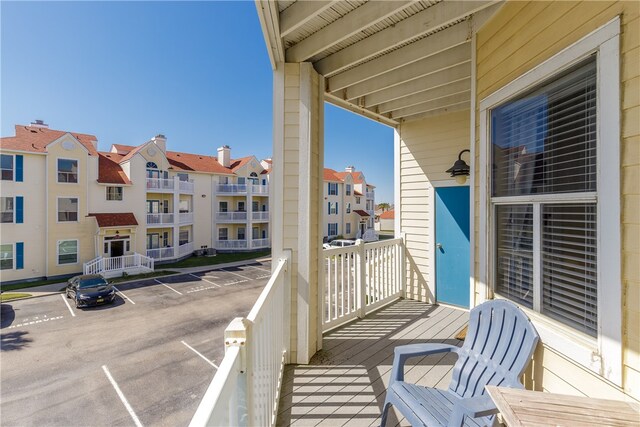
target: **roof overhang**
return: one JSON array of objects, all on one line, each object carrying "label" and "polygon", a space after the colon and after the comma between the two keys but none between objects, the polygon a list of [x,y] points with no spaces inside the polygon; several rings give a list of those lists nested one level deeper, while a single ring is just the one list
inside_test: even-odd
[{"label": "roof overhang", "polygon": [[492,16],[503,3],[492,0],[454,1],[426,0],[422,1],[410,0],[382,1],[350,0],[307,1],[303,0],[255,0],[256,6],[273,69],[283,62],[310,62],[318,73],[325,77],[325,101],[390,126],[396,126],[402,122],[470,108],[471,74],[471,35]]}]

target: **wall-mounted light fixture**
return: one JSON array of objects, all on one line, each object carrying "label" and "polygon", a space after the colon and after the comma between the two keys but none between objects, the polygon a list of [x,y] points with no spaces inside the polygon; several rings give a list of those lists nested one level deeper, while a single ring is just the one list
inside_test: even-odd
[{"label": "wall-mounted light fixture", "polygon": [[470,167],[466,162],[461,159],[461,157],[464,152],[470,152],[469,148],[459,152],[458,158],[450,169],[446,170],[446,172],[451,174],[451,177],[455,178],[457,183],[461,185],[465,183],[470,173]]}]

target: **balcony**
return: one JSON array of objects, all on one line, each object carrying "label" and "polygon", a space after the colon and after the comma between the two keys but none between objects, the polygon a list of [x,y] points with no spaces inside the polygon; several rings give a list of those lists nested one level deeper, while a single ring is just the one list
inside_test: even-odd
[{"label": "balcony", "polygon": [[269,194],[269,186],[267,185],[251,185],[250,188],[252,194],[257,195],[268,196]]},{"label": "balcony", "polygon": [[247,214],[246,210],[241,212],[216,212],[216,222],[247,222]]},{"label": "balcony", "polygon": [[257,222],[268,222],[269,220],[269,212],[267,211],[254,211],[256,212],[252,212],[252,221]]},{"label": "balcony", "polygon": [[225,194],[229,195],[240,194],[247,194],[247,185],[241,184],[218,184],[216,187],[216,192],[219,194]]},{"label": "balcony", "polygon": [[220,250],[243,249],[248,249],[248,240],[216,240],[216,249]]},{"label": "balcony", "polygon": [[187,242],[189,243],[182,244],[178,246],[177,251],[177,257],[180,257],[192,254],[194,250],[194,246],[193,242]]},{"label": "balcony", "polygon": [[188,194],[193,194],[194,192],[194,181],[192,180],[187,181],[179,180],[178,179],[179,187],[178,185],[180,194],[181,193]]},{"label": "balcony", "polygon": [[179,223],[180,225],[189,224],[193,223],[194,219],[194,215],[193,212],[180,212],[178,215],[179,219]]},{"label": "balcony", "polygon": [[157,260],[161,260],[172,259],[175,257],[174,252],[174,247],[164,247],[166,248],[161,248],[147,249],[147,257],[152,258],[157,261]]},{"label": "balcony", "polygon": [[371,191],[372,192],[367,191],[366,194],[366,199],[369,200],[374,200],[375,196],[375,192]]},{"label": "balcony", "polygon": [[174,213],[147,213],[147,227],[153,227],[166,226],[173,225],[174,221]]},{"label": "balcony", "polygon": [[146,178],[147,192],[173,192],[174,188],[175,188],[175,184],[173,179],[154,178]]},{"label": "balcony", "polygon": [[267,248],[270,246],[270,242],[268,238],[264,238],[266,239],[252,239],[251,243],[251,247],[254,248]]}]

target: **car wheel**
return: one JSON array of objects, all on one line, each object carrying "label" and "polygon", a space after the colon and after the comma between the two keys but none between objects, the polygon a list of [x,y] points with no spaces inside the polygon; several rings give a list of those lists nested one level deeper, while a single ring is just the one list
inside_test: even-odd
[{"label": "car wheel", "polygon": [[77,299],[75,302],[75,307],[78,308],[79,308],[79,302]]}]

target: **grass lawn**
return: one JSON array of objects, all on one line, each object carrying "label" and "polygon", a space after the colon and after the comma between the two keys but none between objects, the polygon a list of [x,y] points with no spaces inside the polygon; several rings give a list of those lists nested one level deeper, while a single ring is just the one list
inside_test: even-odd
[{"label": "grass lawn", "polygon": [[36,287],[46,285],[66,282],[66,279],[62,279],[58,278],[59,279],[47,280],[41,280],[28,282],[28,281],[11,284],[6,285],[4,284],[1,285],[1,289],[5,292],[17,289],[20,289]]},{"label": "grass lawn", "polygon": [[165,270],[155,271],[150,273],[146,273],[135,275],[130,275],[123,277],[117,277],[106,279],[112,283],[118,283],[127,281],[138,280],[168,275],[176,273],[175,271]]},{"label": "grass lawn", "polygon": [[246,260],[268,256],[270,255],[270,250],[262,251],[236,253],[219,253],[215,256],[208,257],[204,256],[200,257],[190,257],[184,260],[178,262],[167,264],[163,264],[158,267],[165,268],[184,268],[206,266],[238,261]]},{"label": "grass lawn", "polygon": [[31,295],[32,294],[22,293],[4,293],[0,295],[0,301],[2,302],[6,302],[12,300],[21,298],[30,297]]}]

